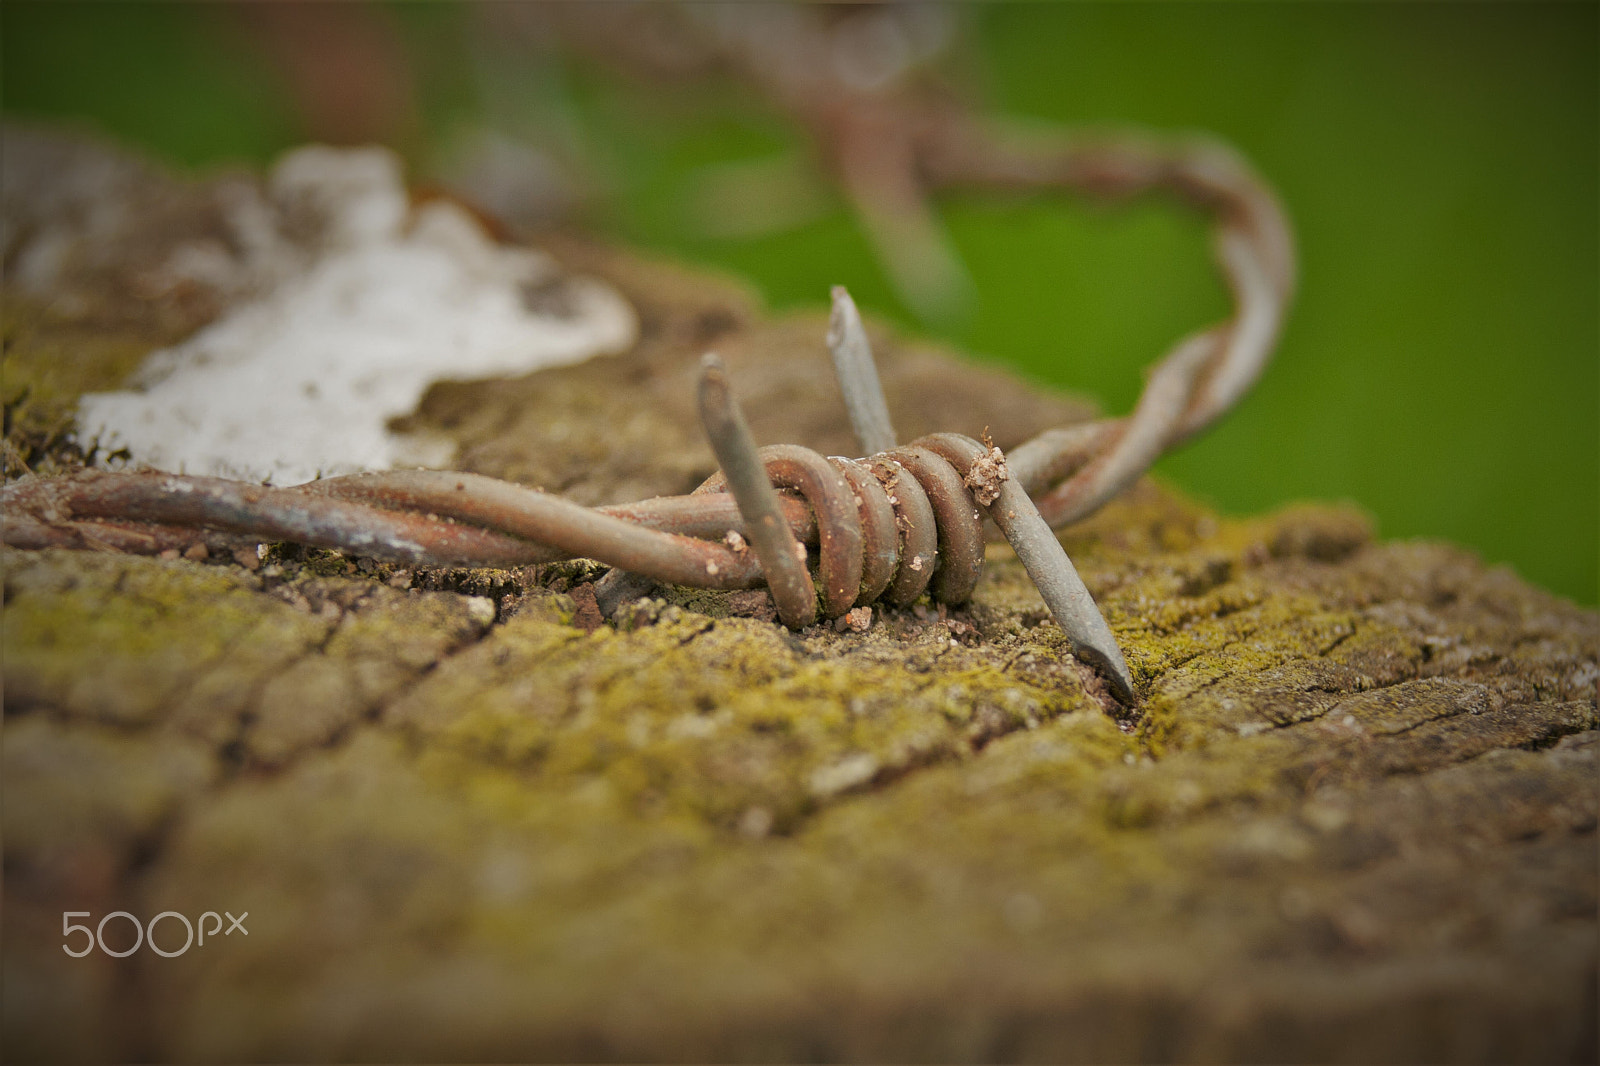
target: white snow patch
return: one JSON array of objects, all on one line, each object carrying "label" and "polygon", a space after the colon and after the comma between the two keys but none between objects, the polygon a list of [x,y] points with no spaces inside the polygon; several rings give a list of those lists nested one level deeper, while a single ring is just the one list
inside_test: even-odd
[{"label": "white snow patch", "polygon": [[[279,242],[284,257],[308,262],[186,341],[148,357],[136,390],[85,395],[78,421],[84,434],[158,469],[295,484],[321,476],[418,462],[414,447],[386,429],[389,419],[411,412],[430,383],[443,378],[464,379],[523,373],[625,349],[635,338],[636,320],[624,298],[595,279],[564,278],[541,252],[497,246],[466,211],[446,201],[410,207],[397,159],[382,149],[341,150],[313,146],[291,153],[275,168],[269,185],[278,229],[262,239]],[[560,286],[559,312],[534,310],[525,293],[554,283]]]}]

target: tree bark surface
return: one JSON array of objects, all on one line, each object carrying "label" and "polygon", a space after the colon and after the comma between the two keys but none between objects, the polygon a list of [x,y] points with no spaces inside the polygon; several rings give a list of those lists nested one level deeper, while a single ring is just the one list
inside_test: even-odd
[{"label": "tree bark surface", "polygon": [[[156,558],[61,550],[5,553],[4,1047],[13,1060],[1133,1060],[1592,1061],[1595,1055],[1598,618],[1444,543],[1378,541],[1358,512],[1307,505],[1251,519],[1224,519],[1148,481],[1062,537],[1124,648],[1140,697],[1130,713],[1079,663],[1011,553],[995,546],[970,605],[875,611],[866,632],[782,628],[765,594],[665,589],[600,620],[590,585],[602,568],[581,562],[517,571],[419,570],[270,545],[262,558]],[[439,384],[404,427],[453,439],[459,465],[600,503],[687,490],[713,468],[692,416],[694,365],[707,346],[723,353],[760,441],[850,450],[817,315],[767,317],[738,286],[565,237],[546,241],[564,263],[617,284],[641,315],[641,341],[631,353],[507,382]],[[62,432],[75,390],[108,387],[143,352],[214,312],[136,314],[103,256],[77,304],[7,297],[7,461],[71,465]],[[990,428],[1003,447],[1087,412],[1084,404],[877,333],[890,405],[903,433]],[[147,922],[161,912],[248,914],[244,927],[175,956],[63,952],[62,913],[121,911]],[[173,951],[182,926],[168,918],[155,933]]]}]

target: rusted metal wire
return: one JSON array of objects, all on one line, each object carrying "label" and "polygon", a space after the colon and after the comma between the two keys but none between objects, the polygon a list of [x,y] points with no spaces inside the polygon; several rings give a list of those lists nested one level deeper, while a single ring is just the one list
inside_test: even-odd
[{"label": "rusted metal wire", "polygon": [[[1134,481],[1163,451],[1205,429],[1247,392],[1270,356],[1294,282],[1292,245],[1284,215],[1267,187],[1232,152],[1200,141],[1008,139],[974,125],[945,122],[918,141],[917,164],[932,184],[1029,189],[1067,187],[1116,196],[1164,187],[1209,210],[1217,220],[1217,255],[1236,301],[1233,318],[1184,339],[1154,367],[1136,409],[1128,416],[1046,431],[1003,456],[970,439],[942,433],[897,448],[860,319],[846,293],[836,292],[830,340],[847,407],[868,459],[827,458],[795,445],[754,450],[718,364],[708,366],[701,394],[702,416],[724,472],[688,495],[593,509],[532,489],[472,474],[435,471],[372,472],[281,488],[173,474],[88,472],[58,479],[26,479],[6,486],[4,540],[14,546],[157,552],[182,544],[185,530],[325,547],[409,565],[520,566],[585,556],[613,566],[602,599],[612,605],[645,580],[727,590],[769,585],[785,622],[798,627],[878,599],[904,606],[923,594],[956,605],[970,598],[983,562],[985,509],[1014,546],[1078,655],[1099,667],[1121,699],[1132,699],[1131,679],[1109,630],[1050,530],[1084,518]],[[798,545],[815,547],[820,595],[800,559]]]},{"label": "rusted metal wire", "polygon": [[1117,197],[1163,188],[1207,209],[1216,219],[1214,238],[1217,258],[1235,299],[1233,318],[1183,339],[1151,370],[1147,386],[1131,416],[1044,434],[1012,451],[1011,468],[1053,528],[1084,518],[1134,481],[1165,451],[1199,433],[1227,412],[1252,386],[1271,357],[1295,282],[1293,241],[1287,219],[1271,190],[1234,151],[1211,141],[1194,137],[1167,143],[1144,137],[1081,139],[1006,137],[988,130],[945,128],[925,158],[935,183],[997,188],[1067,187]]},{"label": "rusted metal wire", "polygon": [[[806,567],[806,552],[782,519],[779,500],[772,476],[788,474],[788,487],[808,486],[812,491],[805,494],[819,516],[827,514],[829,520],[819,521],[820,531],[830,540],[842,535],[840,518],[849,517],[829,512],[826,505],[837,502],[837,491],[830,500],[827,485],[816,478],[817,470],[804,470],[804,461],[779,462],[778,469],[767,469],[727,381],[723,365],[715,355],[706,356],[699,391],[700,412],[706,432],[745,523],[750,544],[765,573],[767,584],[784,624],[797,629],[812,625],[817,615],[817,597]],[[845,574],[831,574],[830,593],[853,600],[856,592]],[[854,534],[856,573],[860,572],[859,527],[849,531]],[[837,565],[839,550],[824,551],[824,558]]]},{"label": "rusted metal wire", "polygon": [[[829,457],[792,444],[756,449],[718,359],[707,357],[700,388],[702,418],[723,470],[687,497],[663,498],[623,507],[592,509],[531,489],[476,475],[432,470],[351,475],[285,488],[159,473],[86,473],[71,477],[22,481],[6,488],[6,541],[18,547],[86,547],[139,552],[173,545],[173,537],[203,529],[322,546],[404,564],[518,566],[584,556],[657,582],[722,589],[769,585],[784,623],[798,629],[883,597],[905,606],[926,591],[941,602],[962,605],[974,591],[984,559],[983,510],[1005,532],[1080,657],[1100,668],[1121,700],[1132,701],[1131,681],[1117,645],[1066,555],[1024,491],[1008,476],[1000,450],[957,434],[937,434],[866,460]],[[816,544],[819,590],[814,586],[801,538]]]}]

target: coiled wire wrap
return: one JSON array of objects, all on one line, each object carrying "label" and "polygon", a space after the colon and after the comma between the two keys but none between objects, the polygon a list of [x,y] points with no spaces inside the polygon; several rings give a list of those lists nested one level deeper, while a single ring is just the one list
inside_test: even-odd
[{"label": "coiled wire wrap", "polygon": [[[935,599],[955,606],[967,602],[975,586],[985,554],[981,519],[959,473],[949,461],[923,447],[911,446],[865,459],[829,457],[797,445],[778,445],[759,449],[763,465],[774,485],[796,490],[818,517],[818,577],[823,585],[820,596],[809,586],[804,594],[820,599],[822,616],[832,619],[881,597],[894,606],[907,606],[927,590]],[[726,492],[726,476],[719,472],[695,490],[695,494]]]}]

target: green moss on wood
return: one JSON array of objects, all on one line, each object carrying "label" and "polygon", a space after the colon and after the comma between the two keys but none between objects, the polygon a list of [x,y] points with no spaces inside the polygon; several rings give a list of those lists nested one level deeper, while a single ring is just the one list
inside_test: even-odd
[{"label": "green moss on wood", "polygon": [[150,352],[166,339],[126,326],[109,330],[96,323],[92,308],[84,314],[65,315],[39,301],[9,293],[0,302],[0,400],[4,409],[4,475],[9,479],[30,471],[47,474],[80,466],[94,449],[94,442],[78,439],[75,420],[78,400],[85,393],[120,388]]}]

